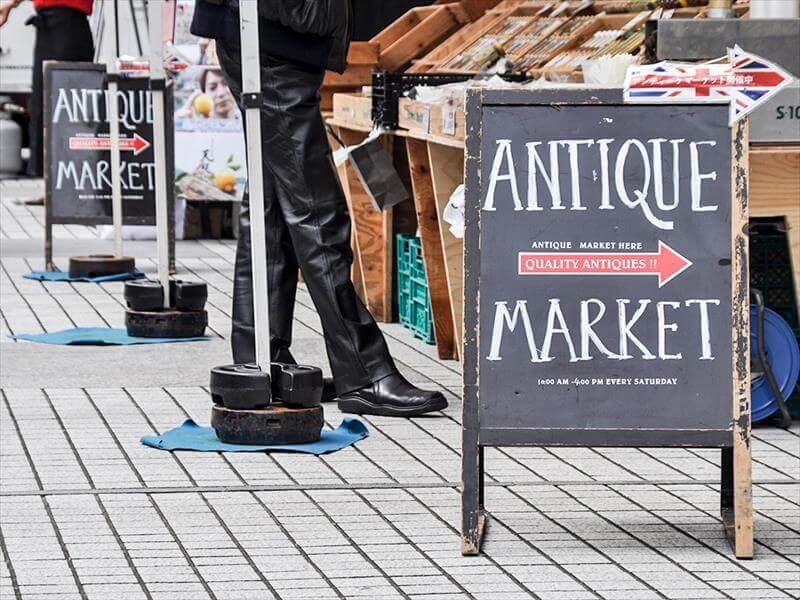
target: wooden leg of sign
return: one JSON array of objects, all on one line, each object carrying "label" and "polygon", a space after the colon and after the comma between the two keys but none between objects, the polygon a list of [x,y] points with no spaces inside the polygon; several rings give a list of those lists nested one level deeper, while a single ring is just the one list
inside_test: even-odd
[{"label": "wooden leg of sign", "polygon": [[486,523],[486,515],[484,510],[483,447],[478,445],[477,432],[464,430],[463,435],[462,458],[462,524],[461,551],[462,555],[475,555],[479,554]]},{"label": "wooden leg of sign", "polygon": [[737,448],[723,448],[721,452],[721,496],[720,501],[721,515],[726,534],[736,557],[740,559],[749,559],[753,557],[752,490],[750,467],[749,447],[746,451],[746,455],[743,459],[741,450],[737,461]]},{"label": "wooden leg of sign", "polygon": [[732,181],[733,196],[731,225],[732,281],[732,305],[733,373],[733,430],[732,447],[722,450],[721,471],[721,513],[727,535],[737,558],[753,558],[752,486],[750,390],[750,347],[748,264],[748,243],[746,233],[748,217],[748,132],[746,118],[733,126],[732,154],[733,158]]},{"label": "wooden leg of sign", "polygon": [[48,216],[45,228],[45,271],[55,271],[55,266],[53,262],[52,233],[52,225]]}]

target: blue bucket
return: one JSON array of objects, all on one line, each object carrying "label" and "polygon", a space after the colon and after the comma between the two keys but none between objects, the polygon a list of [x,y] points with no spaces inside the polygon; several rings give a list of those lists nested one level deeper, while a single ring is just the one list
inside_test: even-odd
[{"label": "blue bucket", "polygon": [[[772,310],[764,308],[764,343],[767,360],[772,370],[782,395],[786,399],[791,395],[800,374],[800,348],[792,330],[786,321]],[[751,409],[753,422],[761,421],[779,410],[779,406],[766,377],[762,375],[751,382]],[[750,335],[751,357],[757,356],[757,306],[751,306],[750,313]]]}]

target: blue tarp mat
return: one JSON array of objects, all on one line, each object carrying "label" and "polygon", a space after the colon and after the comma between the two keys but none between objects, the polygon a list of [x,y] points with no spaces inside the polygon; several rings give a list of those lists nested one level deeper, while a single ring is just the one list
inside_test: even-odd
[{"label": "blue tarp mat", "polygon": [[98,283],[114,281],[123,281],[144,278],[145,274],[137,271],[130,273],[126,273],[96,277],[93,278],[83,277],[72,278],[67,272],[56,270],[54,271],[34,271],[28,274],[23,275],[24,278],[38,281],[63,282],[87,282]]},{"label": "blue tarp mat", "polygon": [[338,451],[367,437],[369,433],[367,428],[359,419],[345,418],[335,430],[323,429],[320,440],[312,443],[288,445],[241,445],[222,442],[217,436],[214,428],[198,426],[193,420],[188,419],[181,425],[166,432],[159,436],[143,436],[140,441],[144,445],[167,451],[182,450],[209,452],[244,452],[269,451],[297,452],[318,455]]},{"label": "blue tarp mat", "polygon": [[54,332],[38,334],[21,334],[9,337],[13,339],[59,345],[88,345],[97,346],[165,343],[203,340],[208,339],[206,336],[189,338],[149,338],[128,336],[126,329],[118,328],[75,328]]}]

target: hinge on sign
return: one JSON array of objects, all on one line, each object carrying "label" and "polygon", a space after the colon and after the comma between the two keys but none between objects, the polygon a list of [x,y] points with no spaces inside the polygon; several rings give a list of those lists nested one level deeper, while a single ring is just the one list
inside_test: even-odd
[{"label": "hinge on sign", "polygon": [[245,109],[252,108],[260,108],[262,104],[262,94],[259,92],[252,93],[242,93],[241,98],[242,105]]}]

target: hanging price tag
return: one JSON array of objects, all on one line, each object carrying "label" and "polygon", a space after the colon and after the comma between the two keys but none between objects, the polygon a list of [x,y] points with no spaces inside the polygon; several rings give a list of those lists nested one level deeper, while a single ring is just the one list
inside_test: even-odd
[{"label": "hanging price tag", "polygon": [[445,134],[451,135],[455,135],[456,131],[456,110],[454,106],[450,104],[448,104],[443,107],[442,116],[442,129]]},{"label": "hanging price tag", "polygon": [[421,108],[421,120],[422,128],[425,133],[430,133],[430,109],[427,105]]}]

